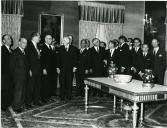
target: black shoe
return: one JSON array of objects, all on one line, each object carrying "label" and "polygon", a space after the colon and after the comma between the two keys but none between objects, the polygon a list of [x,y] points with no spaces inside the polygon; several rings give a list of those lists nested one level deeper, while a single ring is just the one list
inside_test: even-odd
[{"label": "black shoe", "polygon": [[42,104],[41,102],[35,102],[34,105],[39,106],[43,105]]},{"label": "black shoe", "polygon": [[44,104],[48,102],[46,101],[48,100],[44,99],[42,100],[42,104]]},{"label": "black shoe", "polygon": [[21,109],[14,109],[14,110],[17,114],[22,112],[24,110],[20,108]]},{"label": "black shoe", "polygon": [[32,108],[32,105],[30,104],[26,104],[25,107],[28,108]]}]

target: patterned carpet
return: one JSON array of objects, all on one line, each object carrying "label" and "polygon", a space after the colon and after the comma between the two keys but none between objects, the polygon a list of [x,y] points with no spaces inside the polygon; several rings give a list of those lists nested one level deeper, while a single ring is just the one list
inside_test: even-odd
[{"label": "patterned carpet", "polygon": [[[54,102],[46,104],[40,107],[35,107],[34,105],[34,108],[30,110],[26,110],[26,111],[16,115],[15,117],[12,117],[10,112],[2,112],[2,120],[1,118],[3,128],[16,128],[20,126],[24,128],[121,128],[131,128],[132,126],[132,112],[129,113],[130,119],[126,121],[124,115],[125,117],[125,111],[120,112],[120,99],[118,99],[116,113],[113,113],[113,99],[109,97],[100,97],[102,98],[96,97],[92,97],[94,98],[89,98],[89,105],[93,107],[89,108],[87,114],[84,110],[84,99],[82,98],[73,98],[73,100],[69,102],[62,102],[58,100]],[[165,102],[152,102],[148,103],[145,103],[144,107],[145,109],[145,114],[144,112],[145,117],[144,128],[147,127],[151,127],[160,126],[167,127],[167,103]],[[126,101],[123,102],[126,104],[131,104],[130,102]]]}]

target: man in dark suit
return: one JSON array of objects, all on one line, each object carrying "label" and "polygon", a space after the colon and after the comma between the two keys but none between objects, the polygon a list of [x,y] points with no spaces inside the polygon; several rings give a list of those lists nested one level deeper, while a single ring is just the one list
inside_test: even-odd
[{"label": "man in dark suit", "polygon": [[[53,86],[57,86],[52,84],[54,84],[53,80],[54,78],[53,79],[54,73],[54,59],[52,50],[51,46],[52,40],[52,36],[48,34],[46,35],[45,36],[45,41],[42,47],[41,48],[41,55],[40,59],[41,61],[42,75],[42,79],[41,96],[43,102],[44,102],[48,101],[51,97],[53,93]],[[56,67],[55,68],[56,70]]]},{"label": "man in dark suit", "polygon": [[9,66],[10,59],[12,51],[11,50],[11,45],[12,43],[11,36],[6,34],[2,36],[2,41],[3,45],[1,47],[1,104],[2,110],[6,110],[11,104],[12,92],[11,93],[12,89],[12,84],[11,79],[12,81],[11,74]]},{"label": "man in dark suit", "polygon": [[14,92],[12,106],[13,110],[17,112],[21,112],[24,104],[25,94],[25,89],[27,85],[28,77],[29,73],[28,72],[28,67],[27,58],[25,54],[24,49],[26,48],[27,44],[27,40],[25,38],[21,38],[19,41],[19,47],[17,47],[13,52],[10,61],[10,69],[11,71],[14,84]]},{"label": "man in dark suit", "polygon": [[152,56],[150,52],[149,53],[149,48],[148,44],[142,44],[142,51],[139,55],[139,59],[140,57],[139,61],[138,66],[139,64],[138,69],[138,73],[140,77],[140,80],[142,80],[142,77],[145,71],[145,69],[151,69],[152,71],[153,64],[152,66],[153,61],[152,60]]},{"label": "man in dark suit", "polygon": [[119,38],[119,42],[120,42],[118,50],[119,52],[118,58],[118,62],[119,66],[118,64],[119,73],[122,73],[127,74],[129,70],[130,66],[130,53],[128,45],[126,43],[127,40],[125,36],[120,36]]},{"label": "man in dark suit", "polygon": [[108,44],[108,48],[110,49],[106,50],[106,52],[107,56],[106,54],[107,60],[107,66],[109,66],[111,61],[116,65],[117,68],[118,64],[118,50],[114,48],[116,47],[116,42],[111,40],[110,40]]},{"label": "man in dark suit", "polygon": [[57,88],[58,84],[59,86],[58,80],[58,76],[56,68],[57,63],[56,59],[57,61],[57,57],[59,53],[60,43],[61,42],[56,42],[54,37],[52,37],[52,41],[51,45],[53,58],[53,70],[52,68],[53,72],[52,79],[53,79],[53,83],[51,87],[52,89],[51,88],[51,93],[53,97],[50,99],[55,100],[54,97],[54,96],[58,95],[58,91],[59,91]]},{"label": "man in dark suit", "polygon": [[104,67],[105,65],[103,64],[107,64],[107,60],[106,62],[104,55],[105,55],[105,52],[103,48],[99,47],[99,42],[101,41],[97,38],[94,38],[92,41],[92,42],[94,46],[91,48],[90,49],[90,59],[91,57],[90,62],[90,71],[92,72],[92,76],[95,77],[104,77],[105,72]]},{"label": "man in dark suit", "polygon": [[88,60],[87,55],[86,44],[86,40],[84,39],[82,39],[80,45],[81,47],[78,54],[79,54],[78,59],[78,64],[77,75],[77,79],[78,95],[80,96],[84,96],[84,88],[85,84],[84,83],[84,79],[88,73],[89,69],[88,68]]},{"label": "man in dark suit", "polygon": [[60,96],[62,100],[70,100],[72,96],[72,86],[73,74],[76,70],[77,64],[77,52],[75,48],[71,45],[70,46],[70,41],[69,37],[64,37],[63,40],[63,46],[60,47],[59,55],[58,58],[57,63],[58,61],[57,69],[58,75],[60,72]]},{"label": "man in dark suit", "polygon": [[130,67],[131,73],[134,79],[140,79],[138,74],[139,66],[140,57],[138,56],[140,55],[142,51],[140,47],[141,43],[141,40],[138,38],[134,38],[134,46],[131,51],[130,53],[131,55],[131,69]]},{"label": "man in dark suit", "polygon": [[160,84],[163,85],[164,79],[164,75],[166,67],[165,59],[166,55],[165,57],[165,52],[160,49],[159,44],[159,42],[157,38],[155,38],[152,40],[152,44],[153,48],[151,52],[153,56],[153,72],[155,76],[155,82],[156,84]]},{"label": "man in dark suit", "polygon": [[89,71],[87,75],[85,76],[87,77],[91,76],[91,72],[92,73],[90,69],[91,69],[90,65],[91,66],[90,62],[91,63],[90,50],[90,43],[89,39],[85,39],[85,44],[86,42],[85,46],[86,52],[87,52],[86,57],[88,60],[88,67]]},{"label": "man in dark suit", "polygon": [[37,45],[39,43],[40,39],[40,34],[36,32],[33,32],[31,36],[32,39],[28,44],[25,50],[26,50],[27,55],[28,59],[29,69],[30,77],[29,84],[26,89],[26,101],[27,107],[31,107],[32,103],[35,105],[41,105],[40,98],[41,81],[41,72],[40,55],[40,51]]}]

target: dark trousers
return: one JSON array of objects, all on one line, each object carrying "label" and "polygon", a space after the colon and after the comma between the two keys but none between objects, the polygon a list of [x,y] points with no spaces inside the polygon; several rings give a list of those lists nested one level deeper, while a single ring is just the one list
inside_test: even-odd
[{"label": "dark trousers", "polygon": [[70,99],[72,96],[72,81],[73,77],[72,79],[73,74],[71,69],[71,71],[69,70],[64,71],[60,69],[61,73],[60,71],[60,95],[61,99],[67,99],[65,98]]},{"label": "dark trousers", "polygon": [[55,73],[52,73],[50,77],[51,81],[51,96],[56,96],[57,82],[57,73],[53,72]]},{"label": "dark trousers", "polygon": [[11,105],[12,99],[13,86],[11,77],[7,75],[2,75],[1,80],[1,105],[2,109],[7,109],[7,107],[9,107]]},{"label": "dark trousers", "polygon": [[165,73],[164,75],[165,72],[161,72],[163,73],[155,73],[154,83],[155,82],[157,84],[163,85],[164,81],[164,77]]},{"label": "dark trousers", "polygon": [[39,74],[34,74],[34,76],[33,74],[31,78],[30,76],[29,83],[27,86],[26,91],[26,104],[37,103],[40,101],[40,96],[41,82],[41,75]]},{"label": "dark trousers", "polygon": [[18,80],[14,80],[14,90],[13,99],[12,106],[14,110],[18,110],[19,109],[23,106],[25,97],[25,93],[26,79],[16,79]]},{"label": "dark trousers", "polygon": [[44,100],[48,100],[50,98],[50,94],[51,86],[50,80],[48,75],[42,75],[42,79],[41,88],[41,99]]},{"label": "dark trousers", "polygon": [[80,96],[84,96],[84,86],[85,88],[84,80],[85,76],[86,77],[84,73],[84,70],[80,69],[78,69],[78,71],[76,73],[77,89],[77,95]]}]

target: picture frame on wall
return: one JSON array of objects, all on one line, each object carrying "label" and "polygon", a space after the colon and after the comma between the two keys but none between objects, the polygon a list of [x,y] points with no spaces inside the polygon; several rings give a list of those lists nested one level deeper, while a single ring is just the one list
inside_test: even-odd
[{"label": "picture frame on wall", "polygon": [[41,38],[43,41],[46,34],[51,34],[52,36],[55,40],[55,42],[61,44],[62,39],[63,39],[64,23],[64,16],[63,14],[59,15],[61,14],[55,14],[41,13],[39,16],[39,33],[41,34]]}]

